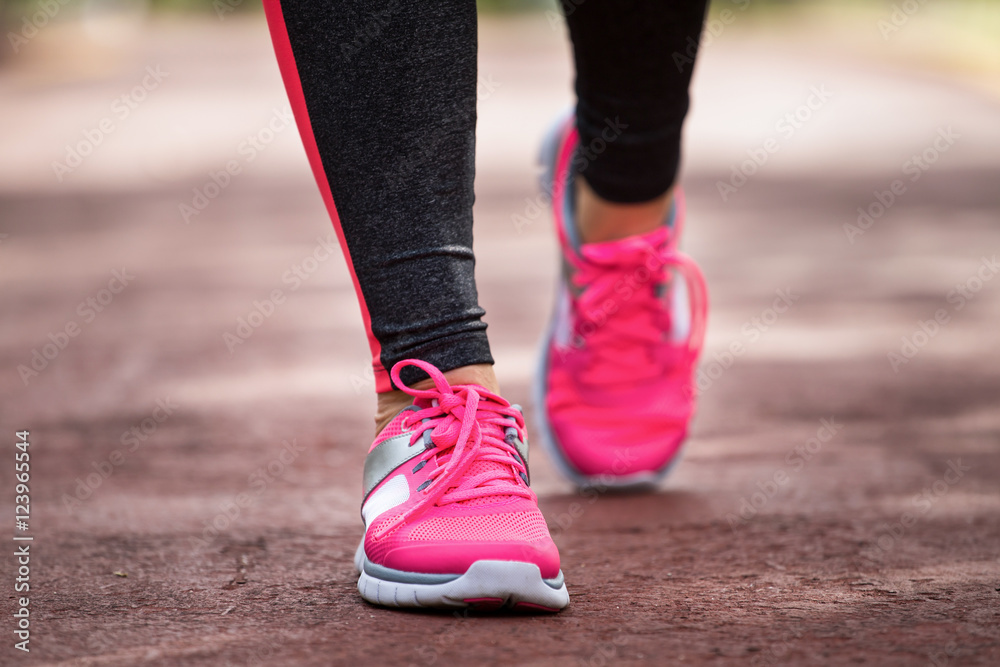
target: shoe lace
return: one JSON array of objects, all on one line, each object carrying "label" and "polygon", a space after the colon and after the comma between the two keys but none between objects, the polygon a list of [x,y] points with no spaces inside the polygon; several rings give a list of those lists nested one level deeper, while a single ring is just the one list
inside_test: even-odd
[{"label": "shoe lace", "polygon": [[[588,252],[586,245],[581,251],[585,256],[568,258],[572,266],[572,283],[576,297],[572,299],[573,343],[576,348],[586,348],[585,362],[590,366],[609,363],[617,365],[622,379],[659,374],[664,368],[677,364],[678,350],[687,361],[697,359],[704,344],[707,314],[707,290],[703,274],[693,259],[677,250],[667,237],[677,238],[679,230],[664,228],[661,233],[634,243],[617,244],[613,252]],[[687,294],[687,301],[690,311],[690,330],[681,345],[665,346],[664,341],[672,330],[671,307],[666,301],[671,297],[671,270],[681,275]]]},{"label": "shoe lace", "polygon": [[[674,201],[676,208],[672,227],[663,229],[647,243],[622,244],[612,253],[588,253],[585,245],[582,251],[586,258],[571,252],[564,255],[569,265],[574,296],[571,300],[572,344],[569,349],[559,349],[565,355],[573,350],[587,352],[565,357],[590,368],[608,363],[617,369],[617,376],[627,382],[658,374],[680,361],[689,364],[695,363],[704,345],[708,304],[707,289],[702,272],[692,259],[677,249],[685,214],[685,198],[681,189],[676,189]],[[579,132],[571,126],[556,158],[553,175],[552,198],[556,205],[557,232],[563,247],[572,246],[563,219],[562,202],[566,201],[566,192],[574,151],[579,142]],[[663,345],[665,332],[671,332],[671,306],[663,300],[670,297],[669,271],[672,267],[683,277],[687,292],[690,321],[690,329],[682,347]],[[636,282],[642,289],[630,289]],[[650,326],[642,326],[643,319]]]},{"label": "shoe lace", "polygon": [[[405,392],[423,401],[426,407],[408,412],[402,424],[404,429],[411,429],[410,445],[423,438],[426,449],[418,458],[418,462],[436,459],[437,466],[419,488],[422,498],[405,512],[384,524],[375,534],[377,538],[389,533],[403,522],[420,514],[430,507],[493,496],[517,496],[534,499],[534,494],[527,485],[527,465],[512,442],[515,437],[525,439],[525,428],[522,415],[503,398],[471,385],[451,386],[440,371],[431,364],[418,360],[405,360],[394,365],[390,372],[393,382]],[[434,382],[434,388],[425,390],[412,389],[402,383],[398,373],[407,366],[415,366],[427,372]],[[497,465],[478,466],[479,472],[470,475],[470,470],[476,462],[489,462]]]}]

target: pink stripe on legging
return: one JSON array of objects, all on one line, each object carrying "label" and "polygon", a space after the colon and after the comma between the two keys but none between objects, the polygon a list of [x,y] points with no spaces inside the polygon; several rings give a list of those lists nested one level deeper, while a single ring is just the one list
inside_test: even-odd
[{"label": "pink stripe on legging", "polygon": [[279,0],[263,0],[265,12],[279,66],[308,159],[330,216],[350,273],[358,299],[371,350],[377,392],[391,391],[390,377],[380,361],[381,345],[372,333],[370,314],[358,281],[329,184],[316,143],[297,68]]}]

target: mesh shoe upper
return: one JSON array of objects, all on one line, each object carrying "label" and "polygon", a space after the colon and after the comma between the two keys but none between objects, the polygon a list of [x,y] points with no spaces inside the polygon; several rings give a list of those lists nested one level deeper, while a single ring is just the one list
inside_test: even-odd
[{"label": "mesh shoe upper", "polygon": [[573,177],[570,167],[577,140],[576,130],[567,124],[552,156],[551,174],[554,209],[564,262],[563,278],[544,365],[544,406],[551,440],[564,460],[580,475],[622,477],[646,472],[655,473],[671,461],[683,439],[694,407],[693,374],[703,342],[708,298],[702,274],[695,263],[676,248],[683,218],[683,194],[678,190],[671,221],[650,233],[605,243],[579,244],[573,242],[569,183]]},{"label": "mesh shoe upper", "polygon": [[[559,573],[559,556],[528,483],[524,421],[519,409],[477,385],[450,386],[441,373],[429,363],[405,360],[391,369],[396,386],[403,386],[398,377],[399,369],[408,364],[422,368],[435,380],[433,390],[403,389],[415,397],[414,405],[400,413],[374,441],[368,460],[390,461],[367,495],[361,511],[366,522],[365,553],[370,562],[406,572],[461,574],[476,560],[510,560],[536,563],[546,579]],[[391,465],[402,458],[401,465]]]}]

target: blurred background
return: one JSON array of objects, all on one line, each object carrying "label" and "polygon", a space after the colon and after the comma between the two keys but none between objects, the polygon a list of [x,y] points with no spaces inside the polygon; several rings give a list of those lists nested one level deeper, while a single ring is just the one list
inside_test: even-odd
[{"label": "blurred background", "polygon": [[[704,268],[713,301],[700,379],[701,401],[687,453],[661,494],[580,500],[536,449],[532,480],[562,553],[574,604],[562,616],[525,622],[391,614],[363,605],[349,559],[359,536],[359,472],[370,437],[374,384],[354,293],[293,124],[260,6],[251,0],[0,0],[0,426],[9,440],[15,430],[31,430],[38,634],[30,659],[57,661],[100,656],[101,664],[328,664],[326,655],[374,659],[364,633],[382,633],[377,651],[418,664],[470,659],[472,647],[488,645],[523,664],[592,664],[601,655],[637,665],[669,652],[693,662],[754,657],[761,664],[879,656],[878,664],[1000,661],[996,593],[1000,572],[1000,338],[1000,265],[1000,8],[996,0],[809,1],[719,0],[712,7],[695,76],[682,179],[690,202],[685,248]],[[548,123],[573,102],[569,44],[555,3],[493,0],[481,6],[476,241],[480,290],[504,392],[532,412],[529,384],[556,274],[556,248],[544,199],[536,192],[534,154]],[[940,482],[956,459],[970,467],[956,483]],[[761,496],[780,471],[789,480]]]}]

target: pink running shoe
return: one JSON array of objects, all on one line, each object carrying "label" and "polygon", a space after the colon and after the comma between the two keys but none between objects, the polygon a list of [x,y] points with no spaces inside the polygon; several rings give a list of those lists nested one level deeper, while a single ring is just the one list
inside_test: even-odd
[{"label": "pink running shoe", "polygon": [[528,448],[521,409],[478,385],[451,386],[437,368],[421,360],[400,361],[390,370],[394,383],[403,388],[398,372],[407,365],[418,366],[432,377],[435,387],[428,390],[402,389],[415,398],[413,405],[401,411],[374,441],[364,465],[364,498],[361,513],[367,531],[354,559],[360,574],[358,589],[365,601],[389,607],[412,607],[498,609],[506,607],[527,611],[558,611],[570,603],[557,552],[528,481]]},{"label": "pink running shoe", "polygon": [[543,146],[543,188],[552,195],[554,215],[564,263],[554,311],[534,389],[544,443],[563,472],[580,487],[644,487],[657,484],[675,462],[695,407],[694,374],[703,343],[707,316],[707,291],[703,275],[692,259],[677,250],[685,208],[683,194],[678,188],[671,214],[663,227],[649,233],[612,242],[580,244],[573,216],[573,161],[579,138],[572,116],[558,124]]}]

